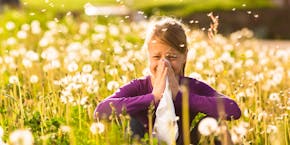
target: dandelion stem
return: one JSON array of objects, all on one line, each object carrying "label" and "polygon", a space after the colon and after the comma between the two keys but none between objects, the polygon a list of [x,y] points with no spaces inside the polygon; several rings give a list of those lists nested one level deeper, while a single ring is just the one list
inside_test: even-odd
[{"label": "dandelion stem", "polygon": [[182,114],[183,118],[182,116],[183,135],[184,145],[189,145],[190,143],[190,135],[189,130],[190,132],[189,123],[189,106],[188,102],[189,96],[187,95],[189,95],[187,87],[184,85],[181,86],[182,96]]}]

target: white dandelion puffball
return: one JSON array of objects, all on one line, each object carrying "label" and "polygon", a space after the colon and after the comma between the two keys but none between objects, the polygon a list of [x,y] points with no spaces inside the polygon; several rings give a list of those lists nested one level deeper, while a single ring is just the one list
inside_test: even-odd
[{"label": "white dandelion puffball", "polygon": [[110,91],[119,87],[119,83],[115,81],[110,81],[107,85],[107,89],[110,90]]},{"label": "white dandelion puffball", "polygon": [[202,135],[207,136],[208,136],[216,131],[218,127],[218,123],[217,120],[211,117],[207,117],[203,119],[202,119],[199,124],[198,129],[198,130]]},{"label": "white dandelion puffball", "polygon": [[38,80],[39,80],[37,75],[32,75],[30,78],[30,82],[34,84],[38,82]]},{"label": "white dandelion puffball", "polygon": [[92,124],[90,128],[90,132],[91,130],[92,134],[98,134],[96,133],[100,134],[104,132],[105,128],[104,124],[100,122],[95,122],[97,123],[92,123]]},{"label": "white dandelion puffball", "polygon": [[22,130],[16,130],[10,134],[9,139],[10,144],[13,145],[32,145],[34,142],[33,136],[31,132],[29,130],[25,130],[21,129]]},{"label": "white dandelion puffball", "polygon": [[19,82],[19,80],[17,76],[10,76],[9,79],[9,83],[14,84],[18,84]]},{"label": "white dandelion puffball", "polygon": [[67,70],[70,72],[75,72],[78,68],[78,64],[74,62],[73,62],[69,64],[68,63]]},{"label": "white dandelion puffball", "polygon": [[86,73],[90,73],[92,70],[92,66],[89,64],[87,64],[82,67],[82,71]]}]

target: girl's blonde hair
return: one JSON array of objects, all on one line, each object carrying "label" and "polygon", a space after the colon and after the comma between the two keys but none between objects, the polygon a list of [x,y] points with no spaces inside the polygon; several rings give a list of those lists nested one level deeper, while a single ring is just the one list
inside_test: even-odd
[{"label": "girl's blonde hair", "polygon": [[178,51],[182,53],[186,53],[188,48],[187,47],[187,39],[185,30],[185,26],[178,20],[170,17],[162,17],[161,19],[155,18],[155,19],[151,21],[150,25],[147,30],[146,35],[145,41],[144,42],[143,47],[147,49],[149,43],[152,39],[153,38],[165,43]]}]

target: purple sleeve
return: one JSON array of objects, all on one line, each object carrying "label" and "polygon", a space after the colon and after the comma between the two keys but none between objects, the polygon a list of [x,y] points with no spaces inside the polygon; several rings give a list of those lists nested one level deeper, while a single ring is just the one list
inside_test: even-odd
[{"label": "purple sleeve", "polygon": [[99,117],[103,117],[104,115],[107,116],[111,114],[112,113],[112,109],[110,105],[111,104],[113,105],[116,110],[117,115],[118,114],[122,112],[122,108],[125,107],[127,114],[128,112],[131,116],[132,115],[143,110],[147,110],[151,103],[152,102],[154,102],[154,98],[153,94],[149,93],[149,94],[140,95],[138,80],[134,80],[120,88],[119,90],[112,95],[101,102],[98,105],[95,110],[95,116],[97,112]]},{"label": "purple sleeve", "polygon": [[[223,95],[217,93],[214,89],[202,82],[198,82],[198,85],[194,85],[197,83],[195,81],[191,81],[189,84],[190,91],[189,96],[189,106],[191,111],[194,112],[200,112],[212,117],[217,118],[219,118],[218,109],[218,105],[220,109],[221,108],[224,108],[225,112],[225,117],[227,120],[240,118],[241,114],[241,111],[239,107],[236,102],[231,99],[228,98]],[[178,92],[178,97],[177,95],[176,99],[181,99],[177,102],[181,102],[182,94]],[[191,91],[193,90],[198,90],[196,91]]]}]

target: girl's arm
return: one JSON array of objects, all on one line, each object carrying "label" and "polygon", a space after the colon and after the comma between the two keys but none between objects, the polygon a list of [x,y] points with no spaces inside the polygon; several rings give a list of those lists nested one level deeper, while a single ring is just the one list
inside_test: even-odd
[{"label": "girl's arm", "polygon": [[[207,114],[207,115],[216,118],[222,117],[220,116],[219,115],[218,110],[222,110],[221,109],[225,111],[225,119],[229,120],[232,119],[236,119],[240,118],[241,114],[241,111],[239,107],[235,101],[225,96],[218,93],[212,88],[206,84],[202,82],[192,79],[190,79],[188,84],[188,88],[190,88],[189,95],[189,106],[191,111],[194,112],[199,112]],[[182,96],[183,95],[179,92],[176,99],[181,99],[177,102],[181,102]]]},{"label": "girl's arm", "polygon": [[149,93],[144,95],[137,95],[140,94],[140,89],[138,80],[134,80],[127,84],[122,87],[112,95],[107,98],[98,104],[98,105],[95,110],[95,115],[97,115],[100,117],[111,115],[112,111],[111,105],[115,108],[116,113],[119,114],[121,113],[123,108],[125,109],[128,114],[132,115],[138,112],[145,110],[147,110],[151,103],[152,102],[154,102],[154,98],[153,94]]}]

